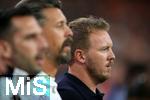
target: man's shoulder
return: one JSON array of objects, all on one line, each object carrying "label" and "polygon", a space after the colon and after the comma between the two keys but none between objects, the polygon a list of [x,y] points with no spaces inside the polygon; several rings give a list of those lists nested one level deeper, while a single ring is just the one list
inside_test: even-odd
[{"label": "man's shoulder", "polygon": [[83,96],[82,96],[78,87],[78,85],[77,87],[75,81],[71,79],[71,78],[67,76],[69,74],[65,75],[63,79],[58,83],[58,88],[57,88],[59,93],[61,96],[63,100],[83,100]]},{"label": "man's shoulder", "polygon": [[82,91],[80,90],[81,88],[81,87],[83,84],[77,77],[69,73],[66,73],[63,79],[59,82],[58,83],[58,89],[67,89],[79,91]]},{"label": "man's shoulder", "polygon": [[72,84],[72,80],[70,80],[67,76],[63,76],[65,77],[59,82],[58,83],[58,89],[72,89],[72,85],[70,84]]},{"label": "man's shoulder", "polygon": [[[58,91],[62,99],[63,100],[83,100],[83,97],[78,93],[80,92],[75,91],[77,90],[73,88],[73,87],[65,85],[66,86],[60,87],[58,87]],[[59,85],[58,84],[58,86],[59,86]]]}]

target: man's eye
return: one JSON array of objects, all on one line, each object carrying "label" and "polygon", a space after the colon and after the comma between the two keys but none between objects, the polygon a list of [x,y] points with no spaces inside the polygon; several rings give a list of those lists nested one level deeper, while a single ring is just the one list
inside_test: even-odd
[{"label": "man's eye", "polygon": [[105,51],[109,50],[109,47],[105,47],[100,50]]},{"label": "man's eye", "polygon": [[30,35],[29,35],[25,37],[25,39],[30,40],[36,38],[36,35],[34,34]]},{"label": "man's eye", "polygon": [[56,26],[61,27],[63,26],[63,24],[59,24]]},{"label": "man's eye", "polygon": [[58,23],[57,27],[64,27],[66,23],[63,21],[62,21]]}]

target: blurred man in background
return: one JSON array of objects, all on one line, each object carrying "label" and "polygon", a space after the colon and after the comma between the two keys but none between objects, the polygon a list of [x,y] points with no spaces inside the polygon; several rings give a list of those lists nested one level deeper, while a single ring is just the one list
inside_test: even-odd
[{"label": "blurred man in background", "polygon": [[48,59],[43,67],[43,71],[44,71],[48,74],[53,77],[55,77],[57,70],[58,65],[63,63],[67,63],[70,59],[70,45],[72,41],[72,36],[73,34],[69,27],[68,27],[66,18],[61,10],[61,5],[59,1],[55,0],[23,0],[17,4],[16,7],[26,6],[30,8],[36,16],[37,15],[40,13],[42,16],[43,14],[43,18],[39,18],[41,21],[42,22],[43,34],[47,40],[49,45],[49,50]]},{"label": "blurred man in background", "polygon": [[[47,41],[49,46],[49,51],[45,60],[45,62],[42,66],[42,70],[47,74],[49,75],[49,77],[53,80],[50,80],[50,89],[51,91],[50,96],[54,97],[51,99],[56,100],[57,97],[57,100],[61,99],[58,97],[60,97],[57,90],[57,84],[55,81],[55,76],[57,72],[58,66],[63,63],[67,63],[70,59],[70,47],[72,40],[72,36],[73,34],[67,24],[67,20],[62,11],[61,10],[61,5],[59,1],[55,0],[23,0],[16,5],[17,8],[25,6],[32,10],[32,11],[42,24],[43,34]],[[41,19],[40,17],[39,19],[38,14],[42,15]]]},{"label": "blurred man in background", "polygon": [[[6,59],[8,59],[12,63],[8,63],[4,65],[10,65],[12,70],[8,70],[8,73],[3,74],[5,75],[10,79],[17,77],[15,76],[16,74],[21,75],[22,75],[26,74],[35,76],[41,71],[41,67],[40,67],[44,61],[44,59],[47,49],[48,46],[46,41],[44,37],[42,35],[42,30],[39,23],[30,10],[30,9],[23,7],[21,7],[23,8],[11,9],[5,12],[4,17],[3,15],[0,19],[0,42],[2,49],[3,51],[4,49],[3,56],[4,54]],[[16,96],[12,96],[11,98],[11,95],[6,96],[6,84],[4,80],[1,80],[0,83],[1,87],[0,91],[1,93],[0,94],[5,96],[0,96],[0,99],[5,100],[9,99],[8,100],[12,99],[12,98],[16,100]],[[6,67],[8,66],[3,66]]]},{"label": "blurred man in background", "polygon": [[1,22],[1,44],[5,45],[3,49],[8,49],[9,58],[12,60],[13,64],[21,69],[25,70],[27,72],[32,75],[33,74],[37,73],[40,71],[40,67],[36,67],[39,66],[43,63],[45,52],[48,46],[47,47],[47,43],[43,36],[41,35],[42,31],[42,30],[38,22],[30,10],[26,8],[21,8],[23,9],[12,9],[8,11],[5,17]]}]

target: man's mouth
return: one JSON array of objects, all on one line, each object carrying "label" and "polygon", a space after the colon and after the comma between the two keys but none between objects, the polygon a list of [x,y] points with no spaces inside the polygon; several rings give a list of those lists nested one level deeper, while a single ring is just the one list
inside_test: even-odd
[{"label": "man's mouth", "polygon": [[67,52],[65,53],[70,52],[71,48],[70,46],[64,46],[63,51],[63,52]]},{"label": "man's mouth", "polygon": [[114,63],[112,62],[111,62],[107,64],[106,67],[112,67]]},{"label": "man's mouth", "polygon": [[67,47],[71,47],[71,45],[73,41],[72,37],[68,37],[64,42],[62,46],[62,48]]},{"label": "man's mouth", "polygon": [[37,65],[42,66],[44,63],[44,55],[39,55],[36,57],[36,61]]}]

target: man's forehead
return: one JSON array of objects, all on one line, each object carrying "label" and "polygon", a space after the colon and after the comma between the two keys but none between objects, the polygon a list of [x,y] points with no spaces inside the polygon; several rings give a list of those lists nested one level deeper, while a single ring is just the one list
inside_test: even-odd
[{"label": "man's forehead", "polygon": [[40,26],[36,20],[34,19],[30,19],[26,18],[28,19],[22,18],[21,17],[19,21],[19,18],[14,18],[12,21],[14,29],[15,29],[16,35],[21,34],[19,35],[23,34],[22,35],[24,34],[25,35],[33,33],[31,34],[35,33],[33,34],[41,33],[42,31],[41,27]]},{"label": "man's forehead", "polygon": [[57,8],[46,8],[42,10],[42,13],[47,20],[51,20],[50,19],[53,21],[63,20],[66,21],[66,18],[61,10]]},{"label": "man's forehead", "polygon": [[112,45],[113,44],[111,39],[107,31],[103,30],[97,30],[99,31],[94,31],[90,34],[90,38],[91,42],[101,43],[109,45]]}]

